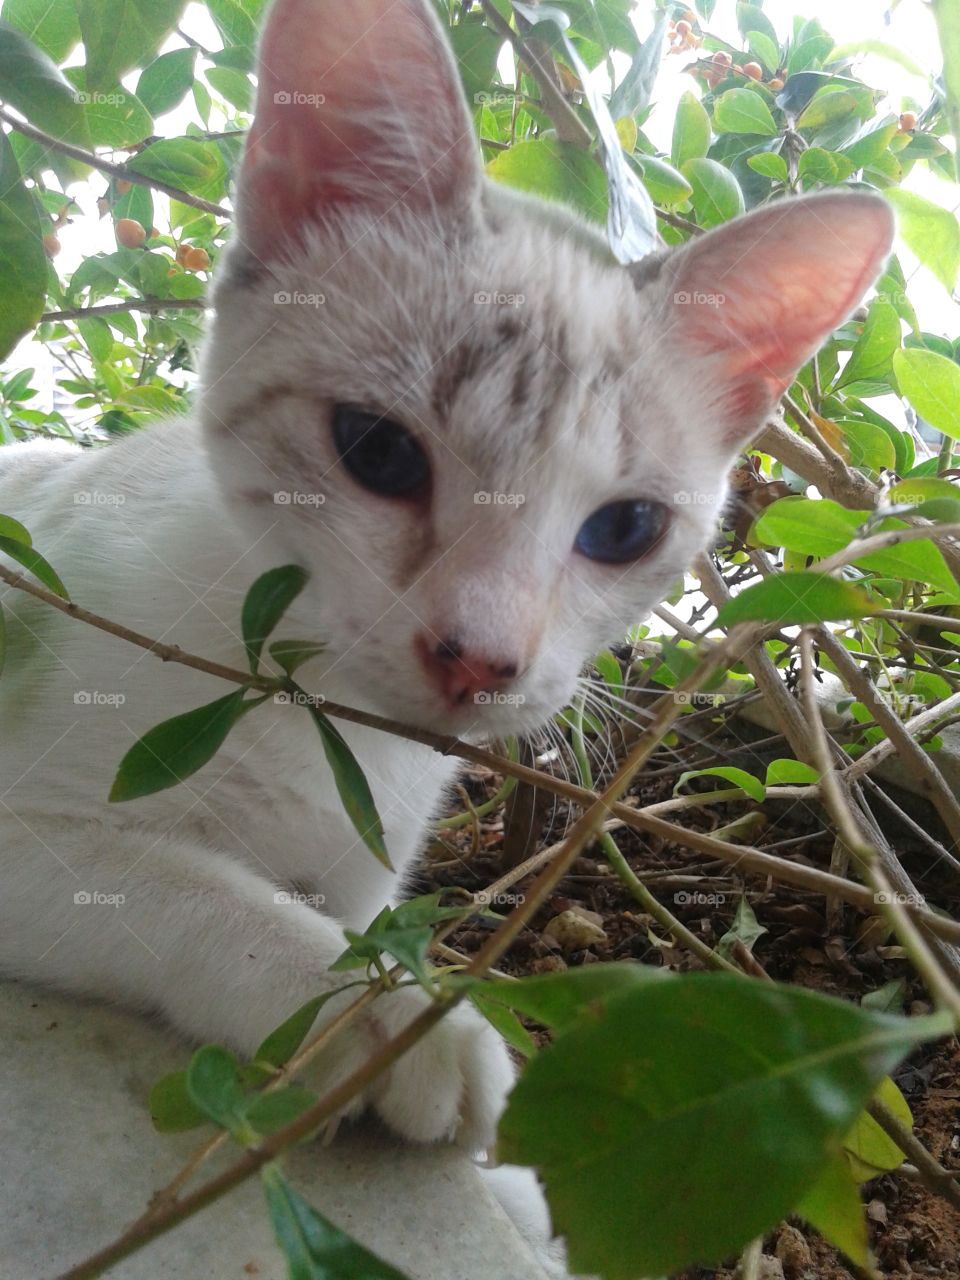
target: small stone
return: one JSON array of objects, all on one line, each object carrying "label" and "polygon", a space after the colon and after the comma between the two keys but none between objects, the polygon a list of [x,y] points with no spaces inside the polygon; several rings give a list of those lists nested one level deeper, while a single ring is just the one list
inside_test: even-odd
[{"label": "small stone", "polygon": [[888,1215],[887,1208],[883,1201],[876,1199],[872,1199],[867,1206],[866,1212],[869,1219],[885,1227],[888,1222]]},{"label": "small stone", "polygon": [[813,1260],[809,1246],[802,1233],[796,1228],[788,1224],[782,1224],[775,1247],[776,1256],[782,1266],[782,1270],[786,1280],[803,1280],[804,1275],[813,1265]]},{"label": "small stone", "polygon": [[778,1258],[763,1254],[760,1259],[758,1271],[759,1280],[785,1280],[785,1275],[783,1267]]},{"label": "small stone", "polygon": [[546,936],[554,938],[565,951],[581,950],[592,945],[601,944],[607,941],[607,934],[601,926],[602,918],[597,913],[581,908],[571,907],[553,918],[542,931]]},{"label": "small stone", "polygon": [[567,967],[566,963],[560,956],[554,955],[549,955],[533,960],[530,965],[530,972],[535,974],[554,972],[561,972],[566,971]]}]

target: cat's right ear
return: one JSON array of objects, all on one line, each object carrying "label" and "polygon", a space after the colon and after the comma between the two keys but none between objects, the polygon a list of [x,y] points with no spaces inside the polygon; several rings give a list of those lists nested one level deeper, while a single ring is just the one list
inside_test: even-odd
[{"label": "cat's right ear", "polygon": [[329,213],[353,207],[383,217],[399,206],[434,222],[457,218],[480,184],[481,170],[479,151],[457,71],[439,25],[426,0],[274,0],[259,48],[257,104],[238,183],[238,232],[247,248],[264,263],[277,257],[286,242]]}]

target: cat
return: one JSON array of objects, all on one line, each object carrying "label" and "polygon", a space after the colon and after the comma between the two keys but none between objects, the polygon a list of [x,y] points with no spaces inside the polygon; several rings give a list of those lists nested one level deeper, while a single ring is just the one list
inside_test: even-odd
[{"label": "cat", "polygon": [[[325,644],[297,678],[328,698],[441,732],[481,741],[535,730],[568,702],[584,662],[644,616],[709,541],[726,492],[725,475],[801,365],[860,302],[891,248],[892,216],[880,198],[855,191],[784,200],[630,267],[616,264],[601,234],[572,211],[509,191],[486,178],[468,104],[440,23],[426,0],[274,0],[260,41],[257,107],[237,181],[235,230],[215,273],[214,310],[194,412],[96,450],[43,441],[0,449],[0,510],[23,521],[78,603],[112,620],[236,669],[246,666],[238,619],[246,589],[264,570],[296,562],[310,574],[280,633]],[[400,883],[363,848],[338,799],[311,720],[298,706],[268,705],[241,721],[215,759],[177,788],[122,806],[105,800],[120,757],[150,727],[231,691],[224,682],[156,658],[4,588],[9,648],[0,687],[0,971],[160,1014],[183,1035],[249,1053],[286,1015],[335,982],[327,967],[344,949],[342,925],[363,929]],[[501,1039],[473,1010],[461,1006],[359,1099],[405,1139],[488,1149],[515,1073]],[[346,724],[342,727],[370,782],[399,875],[411,868],[456,773],[456,762],[403,739]],[[325,1081],[339,1078],[414,1017],[428,997],[411,987],[378,1000],[324,1065]]]}]

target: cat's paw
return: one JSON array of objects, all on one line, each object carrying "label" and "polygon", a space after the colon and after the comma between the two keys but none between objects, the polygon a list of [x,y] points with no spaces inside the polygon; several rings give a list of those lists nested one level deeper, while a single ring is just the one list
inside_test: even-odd
[{"label": "cat's paw", "polygon": [[[411,1141],[424,1143],[453,1140],[472,1152],[492,1150],[500,1116],[516,1075],[503,1039],[471,1006],[461,1005],[445,1016],[440,1023],[410,1049],[372,1088],[368,1099],[382,1119],[399,1135]],[[373,1013],[381,1033],[392,1039],[428,1004],[428,997],[412,987],[380,998]]]}]

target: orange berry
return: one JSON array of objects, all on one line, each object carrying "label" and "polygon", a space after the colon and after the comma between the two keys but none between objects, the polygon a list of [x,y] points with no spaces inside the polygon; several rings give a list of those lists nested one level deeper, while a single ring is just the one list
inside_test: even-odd
[{"label": "orange berry", "polygon": [[730,54],[725,51],[717,51],[712,55],[712,60],[715,65],[721,67],[730,67],[732,64],[732,58]]},{"label": "orange berry", "polygon": [[116,190],[118,195],[122,196],[126,194],[131,190],[133,185],[131,181],[124,179],[118,179],[116,183]]},{"label": "orange berry", "polygon": [[151,227],[148,238],[153,239],[157,238],[161,234],[159,230],[155,227]]},{"label": "orange berry", "polygon": [[756,62],[749,62],[743,65],[743,73],[753,79],[758,81],[762,80],[763,74],[762,67]]},{"label": "orange berry", "polygon": [[43,235],[42,240],[45,253],[51,259],[57,256],[61,250],[61,245],[57,236],[52,233],[47,233]]},{"label": "orange berry", "polygon": [[899,132],[904,133],[914,130],[916,128],[918,121],[917,115],[913,112],[905,112],[899,116]]},{"label": "orange berry", "polygon": [[768,86],[773,92],[778,92],[784,88],[784,81],[778,77],[774,77],[768,82]]},{"label": "orange berry", "polygon": [[142,247],[146,238],[146,232],[144,228],[136,219],[122,218],[116,223],[115,232],[118,243],[124,247],[134,249]]},{"label": "orange berry", "polygon": [[685,20],[681,20],[676,23],[675,29],[682,38],[687,36],[692,32],[691,24]]},{"label": "orange berry", "polygon": [[210,258],[208,253],[204,249],[197,247],[189,247],[183,257],[183,264],[187,269],[199,271],[208,269],[210,264]]}]

